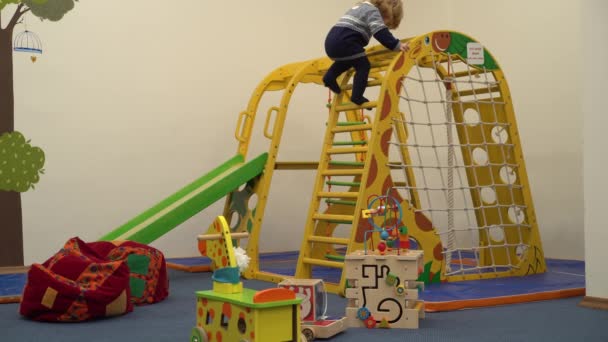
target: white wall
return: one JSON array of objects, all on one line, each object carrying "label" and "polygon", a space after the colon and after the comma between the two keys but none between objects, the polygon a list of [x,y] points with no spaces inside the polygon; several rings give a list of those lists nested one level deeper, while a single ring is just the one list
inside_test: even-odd
[{"label": "white wall", "polygon": [[473,0],[448,1],[451,15],[451,29],[469,34],[479,40],[496,57],[504,72],[511,92],[540,231],[546,256],[570,259],[583,259],[583,245],[582,136],[581,100],[582,62],[581,53],[580,2],[543,0],[528,1],[524,0],[500,1]]},{"label": "white wall", "polygon": [[[245,108],[254,87],[268,73],[282,64],[323,56],[323,39],[328,29],[354,0],[273,1],[237,2],[239,7],[228,12],[223,2],[183,0],[178,7],[159,2],[106,0],[78,2],[75,9],[58,23],[41,22],[28,17],[29,29],[39,34],[46,51],[34,65],[24,54],[15,53],[16,127],[47,153],[46,173],[35,190],[23,194],[25,252],[26,263],[43,261],[73,235],[91,241],[125,222],[235,154],[236,144],[233,135],[238,113]],[[543,240],[548,257],[582,258],[581,124],[579,118],[580,94],[570,86],[579,80],[578,32],[578,4],[549,7],[550,1],[495,1],[490,12],[486,0],[438,1],[406,0],[406,20],[396,35],[403,38],[438,29],[453,29],[469,34],[487,46],[505,70],[512,92]],[[295,172],[282,174],[274,180],[265,219],[264,235],[273,237],[262,242],[262,251],[298,249],[312,184],[313,173]],[[305,87],[294,99],[281,148],[281,160],[318,160],[326,113],[326,90],[315,87]],[[197,255],[194,235],[201,233],[221,210],[224,202],[216,204],[153,244],[171,257]],[[558,51],[564,62],[553,62]]]},{"label": "white wall", "polygon": [[584,168],[585,210],[585,244],[586,276],[586,295],[591,297],[608,298],[608,274],[604,263],[608,258],[608,252],[605,244],[608,239],[608,230],[606,226],[606,208],[605,194],[608,189],[608,182],[606,178],[606,169],[608,165],[608,157],[605,148],[608,143],[608,138],[604,129],[608,124],[608,112],[606,108],[605,97],[606,80],[608,79],[608,68],[606,64],[608,60],[608,46],[605,41],[608,34],[608,23],[605,19],[608,14],[608,2],[600,0],[584,0],[583,27],[584,60],[589,62],[584,65],[583,99],[584,107]]}]

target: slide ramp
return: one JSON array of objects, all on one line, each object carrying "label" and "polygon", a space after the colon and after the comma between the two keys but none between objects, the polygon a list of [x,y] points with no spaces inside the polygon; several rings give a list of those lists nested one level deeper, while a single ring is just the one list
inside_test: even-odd
[{"label": "slide ramp", "polygon": [[100,238],[101,241],[129,240],[145,244],[149,244],[236,189],[261,173],[264,169],[268,154],[264,153],[246,162],[242,155],[237,155],[178,191],[126,223]]}]

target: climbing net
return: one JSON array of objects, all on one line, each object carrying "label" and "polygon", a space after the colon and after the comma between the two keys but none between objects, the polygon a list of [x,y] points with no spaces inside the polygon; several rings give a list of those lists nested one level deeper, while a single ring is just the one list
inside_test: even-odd
[{"label": "climbing net", "polygon": [[509,139],[510,123],[505,116],[505,101],[501,95],[499,82],[491,71],[472,67],[459,58],[449,55],[445,58],[433,57],[423,65],[415,65],[402,81],[400,108],[403,113],[402,120],[395,120],[395,132],[400,128],[406,132],[407,138],[391,142],[392,161],[397,153],[401,163],[390,162],[394,181],[404,177],[404,181],[395,183],[397,191],[412,204],[414,210],[426,216],[432,223],[443,244],[443,255],[446,262],[445,275],[506,271],[516,267],[529,248],[525,232],[531,228],[526,219],[522,190],[517,175],[519,166],[514,159],[514,146]]}]

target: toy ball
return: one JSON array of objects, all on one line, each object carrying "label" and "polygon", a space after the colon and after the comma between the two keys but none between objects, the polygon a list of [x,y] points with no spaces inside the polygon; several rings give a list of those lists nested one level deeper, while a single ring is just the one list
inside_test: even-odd
[{"label": "toy ball", "polygon": [[387,231],[385,230],[383,230],[380,235],[381,239],[383,240],[387,240],[389,237],[389,235]]},{"label": "toy ball", "polygon": [[381,254],[385,254],[384,253],[387,248],[386,244],[384,242],[380,242],[377,247]]}]

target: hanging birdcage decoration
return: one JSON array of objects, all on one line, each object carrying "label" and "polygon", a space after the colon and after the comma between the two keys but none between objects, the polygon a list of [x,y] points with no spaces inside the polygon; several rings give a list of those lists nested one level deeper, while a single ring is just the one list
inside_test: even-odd
[{"label": "hanging birdcage decoration", "polygon": [[[42,54],[42,44],[36,33],[26,30],[16,35],[14,41],[14,51],[23,52],[27,52],[35,54]],[[31,58],[32,62],[36,62],[36,56],[32,54]]]}]

